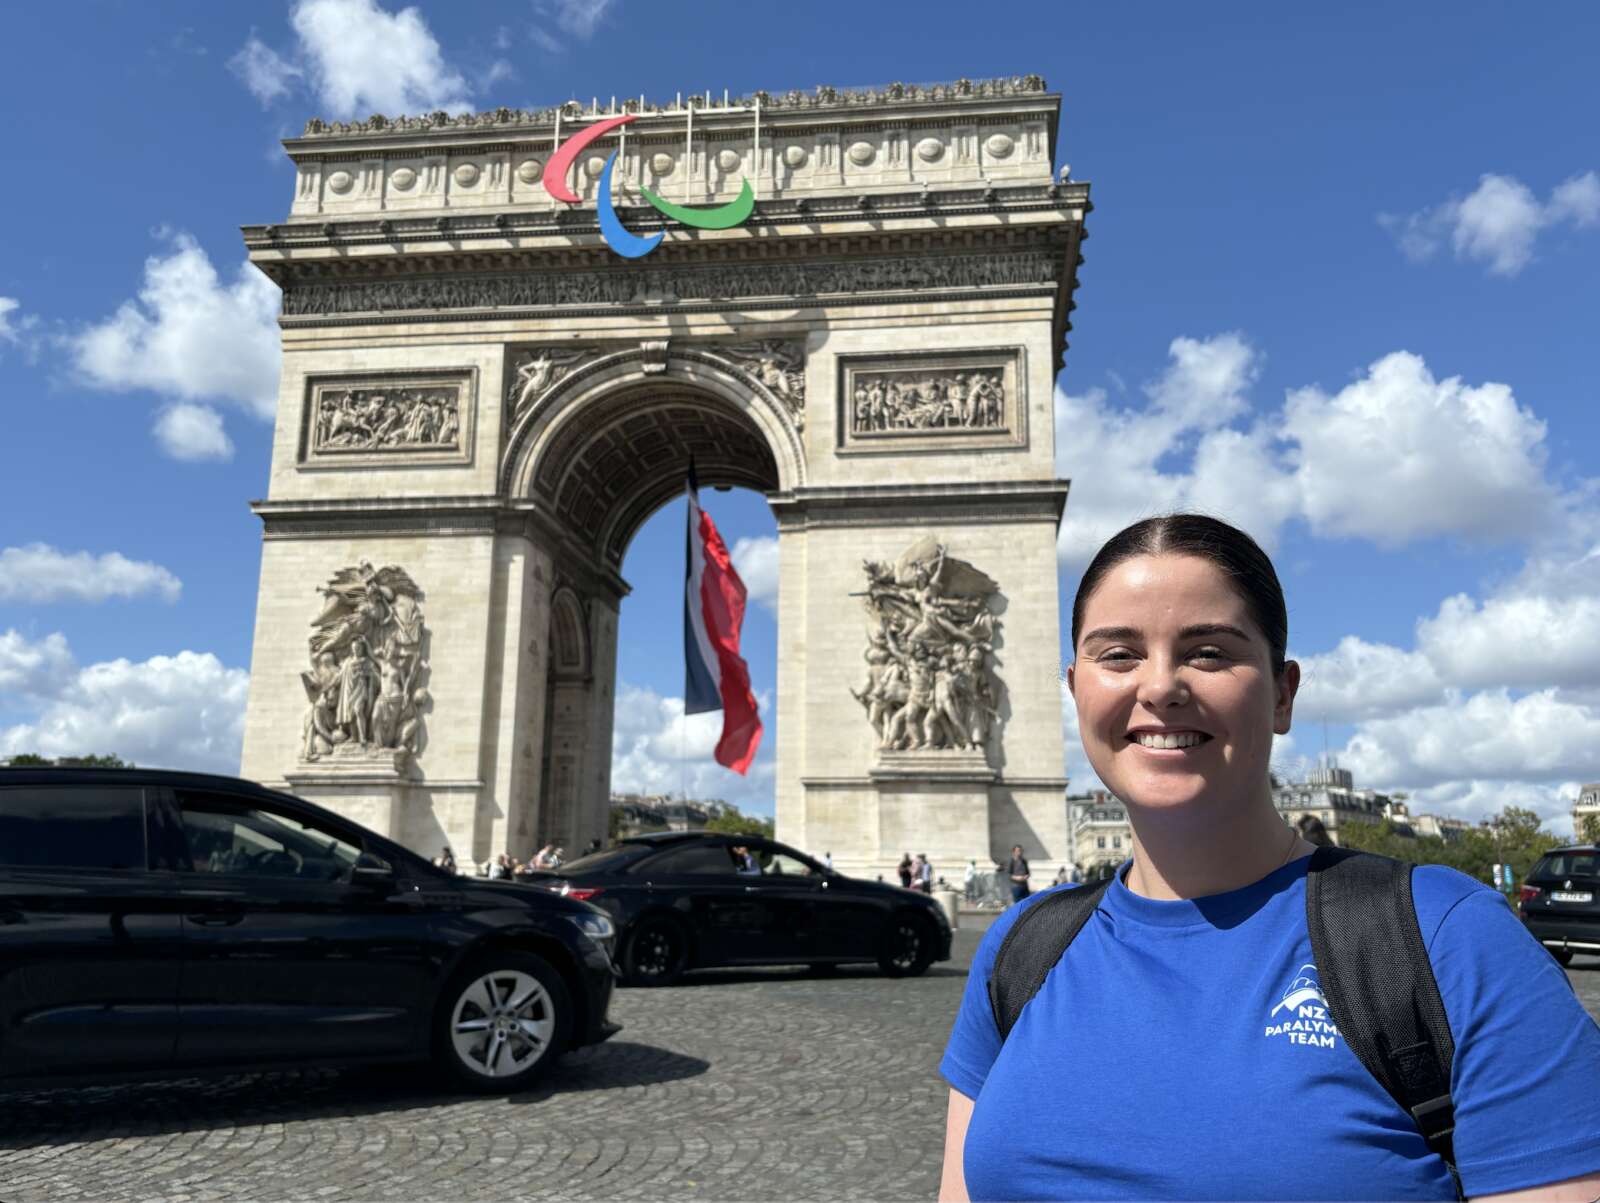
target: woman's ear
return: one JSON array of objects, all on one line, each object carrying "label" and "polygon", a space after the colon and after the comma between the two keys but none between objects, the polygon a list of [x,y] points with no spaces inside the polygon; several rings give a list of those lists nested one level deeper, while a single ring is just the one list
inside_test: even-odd
[{"label": "woman's ear", "polygon": [[1065,679],[1069,693],[1075,699],[1075,662],[1067,664],[1065,675]]},{"label": "woman's ear", "polygon": [[1275,683],[1276,689],[1273,730],[1276,735],[1288,734],[1291,726],[1293,705],[1300,681],[1300,667],[1296,661],[1290,660],[1285,662],[1284,671],[1278,675]]}]

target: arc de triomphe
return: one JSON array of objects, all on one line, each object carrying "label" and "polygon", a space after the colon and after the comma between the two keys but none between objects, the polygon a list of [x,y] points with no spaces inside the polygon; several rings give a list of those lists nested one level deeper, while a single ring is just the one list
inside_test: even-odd
[{"label": "arc de triomphe", "polygon": [[[309,126],[285,145],[297,172],[289,220],[243,229],[252,262],[283,288],[283,367],[268,499],[256,503],[264,542],[242,772],[330,806],[431,856],[443,843],[476,860],[554,840],[573,850],[606,833],[622,558],[639,524],[680,489],[692,453],[703,485],[742,485],[765,493],[777,518],[780,566],[776,806],[779,839],[833,858],[844,872],[883,872],[904,850],[927,851],[943,869],[1021,843],[1042,862],[1066,855],[1056,537],[1068,486],[1054,476],[1053,384],[1065,347],[1089,188],[1053,175],[1061,98],[1031,76],[995,81],[583,106]],[[689,229],[642,204],[641,186],[679,204],[731,203],[748,178],[757,198],[753,216],[730,229]],[[627,111],[639,117],[581,152],[568,180],[580,203],[554,200],[541,177],[555,147],[598,119]],[[615,210],[629,230],[666,236],[647,258],[621,259],[600,237],[595,191],[613,149]],[[677,611],[661,616],[661,639],[681,639]]]}]

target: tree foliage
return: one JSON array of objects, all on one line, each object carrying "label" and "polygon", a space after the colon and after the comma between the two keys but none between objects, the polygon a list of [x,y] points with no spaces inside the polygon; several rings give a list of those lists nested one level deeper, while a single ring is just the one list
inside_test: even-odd
[{"label": "tree foliage", "polygon": [[1578,842],[1600,844],[1600,814],[1591,814],[1583,817],[1579,825],[1577,836]]},{"label": "tree foliage", "polygon": [[735,805],[724,803],[723,811],[706,823],[705,830],[718,833],[748,835],[772,839],[775,832],[775,819],[743,814]]},{"label": "tree foliage", "polygon": [[1342,846],[1379,854],[1415,864],[1440,864],[1450,866],[1478,881],[1491,882],[1493,864],[1511,864],[1514,881],[1521,882],[1544,852],[1564,842],[1544,829],[1535,811],[1511,806],[1452,841],[1430,836],[1406,837],[1388,820],[1375,823],[1347,821],[1339,827],[1339,839]]},{"label": "tree foliage", "polygon": [[128,768],[136,767],[130,762],[126,762],[114,754],[63,757],[52,760],[34,753],[23,753],[11,758],[9,762],[10,767],[83,767]]}]

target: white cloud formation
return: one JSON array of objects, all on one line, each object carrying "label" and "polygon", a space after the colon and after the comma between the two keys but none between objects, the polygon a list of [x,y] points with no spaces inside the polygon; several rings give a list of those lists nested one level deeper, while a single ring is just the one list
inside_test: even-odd
[{"label": "white cloud formation", "polygon": [[209,406],[182,402],[165,407],[157,416],[153,430],[158,442],[171,457],[185,461],[228,460],[234,456],[234,446],[224,430],[221,414]]},{"label": "white cloud formation", "polygon": [[1591,171],[1571,177],[1553,189],[1550,202],[1542,204],[1532,190],[1513,176],[1484,173],[1476,189],[1465,197],[1454,197],[1437,206],[1406,215],[1380,214],[1378,221],[1394,237],[1403,254],[1416,263],[1433,258],[1448,241],[1458,259],[1484,263],[1491,275],[1516,276],[1532,261],[1537,238],[1543,230],[1566,222],[1578,227],[1600,224],[1600,176]]},{"label": "white cloud formation", "polygon": [[134,663],[122,658],[78,668],[62,635],[54,634],[34,643],[12,630],[0,636],[0,690],[5,688],[9,672],[22,678],[18,689],[39,707],[34,720],[0,730],[0,756],[32,751],[50,757],[111,753],[141,765],[238,773],[249,673],[225,667],[213,654],[187,651]]},{"label": "white cloud formation", "polygon": [[302,69],[284,58],[260,40],[253,31],[245,45],[228,62],[228,67],[260,102],[265,107],[289,94],[305,74]]},{"label": "white cloud formation", "polygon": [[438,110],[453,112],[469,111],[471,88],[463,76],[446,62],[439,45],[418,8],[412,6],[391,14],[373,0],[298,0],[289,17],[319,99],[337,120],[377,114],[399,115]]},{"label": "white cloud formation", "polygon": [[[246,261],[229,284],[222,281],[204,251],[188,233],[171,234],[171,252],[146,259],[143,284],[137,297],[122,304],[112,316],[65,339],[78,375],[92,387],[117,392],[146,389],[181,402],[229,401],[264,421],[275,417],[281,352],[277,324],[279,289]],[[156,431],[169,451],[197,448],[204,421],[192,404],[175,418],[161,418]],[[206,445],[214,456],[219,446],[214,434]]]},{"label": "white cloud formation", "polygon": [[778,539],[774,536],[738,538],[730,553],[734,567],[746,587],[749,599],[762,605],[775,614],[777,610],[779,578]]},{"label": "white cloud formation", "polygon": [[1387,548],[1438,535],[1493,541],[1534,535],[1560,517],[1567,502],[1544,478],[1546,426],[1502,384],[1467,385],[1457,377],[1438,381],[1421,358],[1401,350],[1373,362],[1365,374],[1332,395],[1314,386],[1292,391],[1280,411],[1231,425],[1248,412],[1246,393],[1258,370],[1258,356],[1239,335],[1229,333],[1202,340],[1174,339],[1165,373],[1145,389],[1145,405],[1113,405],[1104,390],[1056,394],[1057,470],[1075,481],[1057,546],[1063,562],[1082,564],[1105,539],[1133,520],[1174,509],[1195,509],[1228,519],[1271,548],[1290,519],[1302,519],[1319,536],[1364,538]]},{"label": "white cloud formation", "polygon": [[0,549],[0,601],[46,603],[66,600],[97,603],[113,598],[131,598],[153,593],[169,603],[177,601],[182,588],[180,579],[159,564],[131,560],[114,551],[96,556],[86,552],[67,553],[41,542]]},{"label": "white cloud formation", "polygon": [[20,302],[14,298],[0,296],[0,341],[16,342],[19,336],[19,328],[13,324],[12,314],[20,308]]},{"label": "white cloud formation", "polygon": [[652,794],[685,793],[692,798],[726,800],[747,813],[771,815],[774,804],[775,726],[770,695],[762,694],[757,699],[765,728],[760,748],[747,776],[742,777],[716,763],[712,756],[722,730],[722,712],[685,716],[682,697],[663,697],[650,690],[623,682],[619,684],[613,729],[612,791]]},{"label": "white cloud formation", "polygon": [[38,341],[31,333],[38,324],[37,316],[20,313],[20,301],[15,298],[0,296],[0,343],[21,347],[30,360],[36,350]]},{"label": "white cloud formation", "polygon": [[533,41],[548,51],[558,52],[565,48],[565,43],[546,28],[545,24],[552,24],[564,34],[579,41],[587,41],[592,37],[607,14],[614,7],[613,0],[535,0],[534,9],[537,16],[545,23],[531,27],[529,33]]}]

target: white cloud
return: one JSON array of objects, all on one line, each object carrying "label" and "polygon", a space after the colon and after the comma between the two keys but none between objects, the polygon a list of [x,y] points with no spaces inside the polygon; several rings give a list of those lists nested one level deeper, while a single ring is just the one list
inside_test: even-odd
[{"label": "white cloud", "polygon": [[1457,258],[1484,263],[1491,274],[1513,277],[1533,260],[1535,244],[1541,231],[1565,221],[1580,227],[1600,224],[1600,178],[1592,171],[1571,177],[1553,190],[1549,203],[1541,204],[1533,191],[1515,177],[1490,173],[1482,176],[1476,189],[1464,198],[1452,198],[1439,205],[1406,215],[1379,214],[1379,223],[1389,231],[1406,257],[1417,263],[1433,258],[1448,240]]},{"label": "white cloud", "polygon": [[372,0],[299,0],[290,17],[319,99],[337,120],[379,113],[398,115],[438,110],[457,112],[470,109],[471,87],[460,73],[445,61],[440,47],[416,6],[390,13]]},{"label": "white cloud", "polygon": [[1146,406],[1115,406],[1103,390],[1056,394],[1057,470],[1075,482],[1057,545],[1063,562],[1084,563],[1107,537],[1137,519],[1174,509],[1196,509],[1233,521],[1271,549],[1286,521],[1301,519],[1319,536],[1363,538],[1387,547],[1438,535],[1491,542],[1535,535],[1549,527],[1570,503],[1544,479],[1546,426],[1502,384],[1467,385],[1458,378],[1436,380],[1420,357],[1396,351],[1372,363],[1364,375],[1332,395],[1314,386],[1292,391],[1280,411],[1253,419],[1243,430],[1233,423],[1248,411],[1245,393],[1257,373],[1258,358],[1238,334],[1226,334],[1205,340],[1177,339],[1169,350],[1171,361],[1160,379],[1145,388]]},{"label": "white cloud", "polygon": [[1302,683],[1296,698],[1295,713],[1303,721],[1327,721],[1343,723],[1396,714],[1414,707],[1440,701],[1445,688],[1427,657],[1385,644],[1375,644],[1347,635],[1332,652],[1296,657],[1302,669]]},{"label": "white cloud", "polygon": [[187,651],[134,663],[123,658],[77,668],[62,636],[55,634],[33,644],[12,630],[0,638],[0,687],[4,687],[8,664],[36,664],[20,689],[40,706],[35,720],[0,730],[0,755],[34,752],[50,757],[112,753],[140,765],[238,773],[249,673],[225,667],[213,654]]},{"label": "white cloud", "polygon": [[776,614],[778,599],[779,575],[778,541],[776,537],[740,537],[730,552],[735,570],[746,587],[749,598]]},{"label": "white cloud", "polygon": [[37,348],[38,339],[31,334],[38,323],[37,316],[20,313],[20,301],[15,298],[0,296],[0,344],[8,344],[21,347],[30,361]]},{"label": "white cloud", "polygon": [[[171,253],[147,258],[139,296],[122,304],[114,315],[65,339],[76,369],[87,385],[109,391],[149,390],[178,401],[228,401],[267,421],[276,414],[280,351],[277,319],[279,292],[275,285],[245,261],[230,284],[222,282],[204,250],[189,235],[181,232],[171,236]],[[197,446],[194,436],[201,423],[191,405],[178,418],[162,418],[157,431],[168,448]],[[186,443],[175,443],[167,437],[181,435],[186,428],[191,437]]]},{"label": "white cloud", "polygon": [[1580,789],[1578,782],[1536,783],[1513,780],[1492,780],[1472,779],[1425,787],[1411,792],[1407,803],[1413,814],[1431,813],[1475,822],[1495,815],[1510,805],[1535,811],[1551,830],[1560,836],[1571,833],[1571,809]]},{"label": "white cloud", "polygon": [[20,302],[14,298],[0,296],[0,340],[13,343],[17,341],[20,333],[18,327],[13,325],[11,315],[19,309]]},{"label": "white cloud", "polygon": [[502,59],[496,59],[491,65],[483,81],[484,88],[488,89],[505,80],[516,78],[516,70],[508,60]]},{"label": "white cloud", "polygon": [[1543,475],[1546,425],[1517,403],[1509,386],[1493,382],[1469,387],[1456,377],[1436,381],[1420,356],[1396,351],[1371,364],[1366,375],[1331,396],[1312,386],[1291,393],[1277,429],[1288,442],[1302,514],[1318,535],[1360,537],[1392,548],[1420,538],[1444,535],[1493,539],[1533,534],[1552,517],[1555,498]]},{"label": "white cloud", "polygon": [[158,415],[152,430],[165,452],[174,458],[187,461],[216,460],[230,460],[234,453],[234,446],[224,430],[221,415],[210,406],[179,402],[165,408]]},{"label": "white cloud", "polygon": [[304,74],[302,69],[284,58],[264,43],[253,32],[244,47],[228,60],[228,67],[245,85],[264,107],[289,94]]},{"label": "white cloud", "polygon": [[178,578],[162,566],[148,562],[130,560],[115,551],[95,556],[87,552],[66,553],[42,542],[0,549],[0,601],[44,603],[66,600],[95,603],[114,598],[130,598],[152,593],[169,602],[177,601],[182,587]]},{"label": "white cloud", "polygon": [[721,799],[735,804],[747,813],[772,814],[774,802],[774,754],[775,728],[770,694],[757,697],[765,728],[756,758],[744,778],[716,763],[712,755],[722,730],[722,712],[685,716],[682,697],[663,697],[645,688],[622,683],[618,689],[613,732],[612,791],[652,794],[687,793],[690,798]]},{"label": "white cloud", "polygon": [[0,634],[0,697],[34,699],[51,694],[59,687],[59,683],[75,670],[69,646],[63,634],[55,633],[37,641],[31,641],[12,628]]}]

